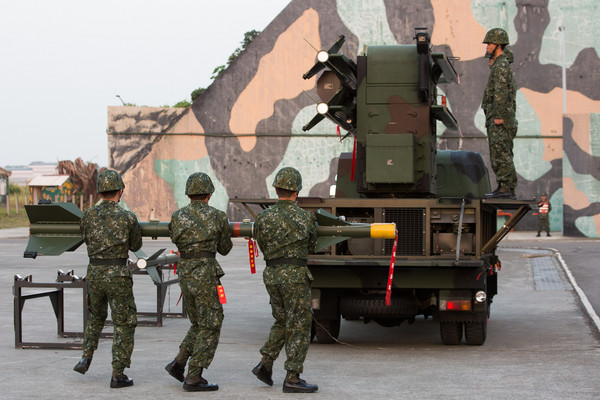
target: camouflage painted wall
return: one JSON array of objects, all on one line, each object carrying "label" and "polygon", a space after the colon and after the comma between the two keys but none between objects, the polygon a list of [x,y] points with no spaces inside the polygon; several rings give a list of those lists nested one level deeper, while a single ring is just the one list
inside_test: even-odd
[{"label": "camouflage painted wall", "polygon": [[[519,88],[517,99],[519,126],[515,147],[515,161],[520,181],[516,194],[522,199],[548,192],[552,203],[551,228],[572,235],[600,237],[600,146],[598,134],[600,109],[600,7],[597,0],[522,0],[510,1],[488,0],[360,0],[293,0],[189,109],[108,107],[108,136],[111,166],[123,173],[127,188],[123,200],[143,219],[147,219],[152,208],[160,220],[167,220],[173,211],[187,203],[183,190],[187,176],[197,170],[209,173],[218,187],[212,205],[229,212],[230,219],[238,219],[243,215],[236,206],[228,205],[228,198],[274,196],[270,186],[274,174],[281,166],[294,166],[302,172],[306,183],[302,196],[327,196],[334,179],[338,153],[351,150],[351,139],[340,143],[334,124],[324,121],[307,134],[300,129],[314,114],[313,100],[305,92],[316,99],[315,78],[304,82],[300,76],[314,64],[315,49],[328,48],[341,33],[347,37],[341,52],[354,59],[368,45],[413,43],[414,27],[428,27],[435,51],[444,51],[461,59],[456,66],[461,78],[461,84],[441,88],[461,126],[458,132],[438,130],[438,147],[478,151],[490,162],[480,102],[489,71],[481,42],[488,28],[501,27],[508,31],[515,56],[513,69]],[[566,40],[567,113],[563,118],[562,58],[559,26],[563,26]],[[529,215],[519,228],[534,229],[535,219]]]}]

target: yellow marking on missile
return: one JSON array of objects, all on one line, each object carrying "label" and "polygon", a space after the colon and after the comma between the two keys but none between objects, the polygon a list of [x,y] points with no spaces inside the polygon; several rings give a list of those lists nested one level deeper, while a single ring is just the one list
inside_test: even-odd
[{"label": "yellow marking on missile", "polygon": [[371,238],[378,239],[394,239],[395,237],[396,226],[395,223],[373,223],[371,225],[370,234]]}]

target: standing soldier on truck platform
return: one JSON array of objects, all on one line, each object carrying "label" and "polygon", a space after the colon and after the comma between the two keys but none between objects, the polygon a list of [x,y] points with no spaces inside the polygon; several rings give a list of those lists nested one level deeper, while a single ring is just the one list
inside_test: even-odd
[{"label": "standing soldier on truck platform", "polygon": [[516,107],[516,85],[510,65],[513,61],[512,52],[506,47],[509,43],[508,34],[503,29],[495,28],[488,31],[483,41],[486,46],[486,57],[489,57],[490,74],[484,92],[482,106],[485,115],[491,165],[499,187],[485,197],[516,199],[517,175],[513,160],[513,141],[517,132],[518,122],[515,117]]},{"label": "standing soldier on truck platform", "polygon": [[[177,246],[180,256],[178,263],[178,271],[179,282],[186,305],[191,325],[179,348],[179,352],[175,359],[165,367],[169,374],[183,383],[183,389],[187,391],[211,391],[218,390],[218,385],[207,382],[202,376],[203,369],[208,368],[212,361],[218,344],[224,316],[219,294],[220,278],[225,274],[215,258],[216,252],[225,255],[229,253],[233,245],[231,239],[228,220],[225,213],[207,205],[215,188],[210,178],[206,173],[198,172],[190,175],[187,181],[185,194],[192,200],[190,204],[173,213],[169,227],[172,242]],[[184,380],[184,370],[189,358],[188,373]]]},{"label": "standing soldier on truck platform", "polygon": [[129,250],[136,251],[142,247],[142,233],[135,214],[121,208],[118,204],[125,186],[120,175],[115,170],[107,170],[100,173],[97,180],[97,190],[102,198],[102,202],[88,209],[84,212],[80,222],[80,229],[87,248],[89,263],[85,279],[88,284],[88,302],[89,316],[85,330],[83,345],[83,357],[73,369],[84,375],[89,367],[107,316],[107,306],[110,305],[112,322],[114,326],[114,336],[112,350],[112,365],[113,369],[110,388],[120,388],[133,385],[133,381],[124,374],[124,369],[130,367],[131,356],[134,345],[134,334],[137,323],[136,308],[133,292],[133,281],[127,263]]},{"label": "standing soldier on truck platform", "polygon": [[272,374],[273,364],[285,344],[287,359],[283,367],[287,372],[283,385],[283,393],[311,393],[318,390],[318,386],[309,384],[298,376],[303,370],[303,364],[309,347],[312,321],[311,306],[311,286],[312,276],[307,266],[308,255],[314,251],[317,240],[315,217],[309,212],[298,207],[295,202],[302,187],[302,179],[300,174],[295,168],[288,167],[280,169],[275,177],[273,184],[279,199],[273,206],[265,210],[255,219],[255,236],[266,261],[266,267],[263,274],[263,279],[270,298],[272,313],[275,320],[267,340],[260,350],[262,357],[261,361],[252,371],[260,381],[273,386]]}]

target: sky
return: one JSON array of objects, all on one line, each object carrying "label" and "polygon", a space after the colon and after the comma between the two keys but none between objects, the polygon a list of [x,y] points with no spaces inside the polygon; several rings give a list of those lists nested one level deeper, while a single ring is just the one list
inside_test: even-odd
[{"label": "sky", "polygon": [[190,93],[196,88],[209,86],[214,68],[226,64],[228,57],[239,47],[245,32],[255,30],[261,31],[289,4],[289,0],[74,0],[0,0],[0,166],[27,165],[34,161],[51,162],[81,158],[86,162],[93,162],[108,167],[107,120],[107,107],[122,105],[121,100],[141,106],[171,106],[182,100],[191,101]]}]

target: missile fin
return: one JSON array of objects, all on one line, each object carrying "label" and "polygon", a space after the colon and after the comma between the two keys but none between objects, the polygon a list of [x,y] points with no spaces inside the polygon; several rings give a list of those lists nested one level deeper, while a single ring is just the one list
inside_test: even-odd
[{"label": "missile fin", "polygon": [[154,260],[160,256],[166,249],[167,248],[163,248],[157,251],[152,255],[148,258],[147,257],[146,261],[150,261]]},{"label": "missile fin", "polygon": [[146,270],[152,280],[155,284],[156,285],[158,285],[162,283],[162,280],[156,266],[149,266],[151,267],[147,267]]},{"label": "missile fin", "polygon": [[345,221],[334,215],[322,209],[318,209],[315,213],[318,224],[322,226],[344,226],[351,225],[349,222]]},{"label": "missile fin", "polygon": [[325,236],[321,237],[318,237],[316,246],[315,251],[316,252],[320,251],[331,246],[349,239],[351,237],[329,236]]},{"label": "missile fin", "polygon": [[30,236],[25,252],[25,253],[34,252],[38,255],[48,255],[52,256],[59,255],[66,251],[74,251],[83,243],[83,239],[79,236],[48,237]]}]

